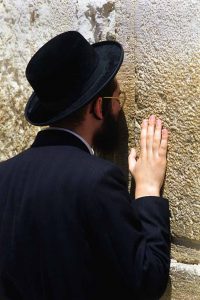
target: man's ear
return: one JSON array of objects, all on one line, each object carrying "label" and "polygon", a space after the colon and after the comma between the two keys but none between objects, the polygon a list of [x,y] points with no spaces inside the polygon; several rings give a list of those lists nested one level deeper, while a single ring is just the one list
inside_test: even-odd
[{"label": "man's ear", "polygon": [[98,97],[94,104],[93,111],[94,114],[97,119],[101,120],[103,119],[102,106],[102,101],[103,103],[102,97]]}]

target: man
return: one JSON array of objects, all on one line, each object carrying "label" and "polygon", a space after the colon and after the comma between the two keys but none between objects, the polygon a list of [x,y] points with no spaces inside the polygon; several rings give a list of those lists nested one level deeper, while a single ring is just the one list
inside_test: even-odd
[{"label": "man", "polygon": [[113,150],[117,143],[117,125],[122,104],[121,99],[122,93],[115,77],[122,63],[123,57],[123,48],[118,42],[109,41],[91,45],[77,32],[71,31],[58,35],[42,47],[32,58],[27,67],[26,76],[34,91],[27,104],[25,114],[28,121],[37,126],[50,125],[47,129],[40,131],[31,147],[8,161],[2,162],[0,168],[0,299],[47,300],[53,299],[64,300],[137,299],[158,299],[165,290],[168,278],[169,268],[170,239],[168,202],[159,195],[165,174],[168,131],[162,128],[161,120],[152,115],[149,119],[143,121],[141,129],[141,154],[137,160],[134,148],[129,155],[129,168],[136,182],[135,199],[129,193],[122,173],[116,165],[93,155],[93,149],[106,152]]}]

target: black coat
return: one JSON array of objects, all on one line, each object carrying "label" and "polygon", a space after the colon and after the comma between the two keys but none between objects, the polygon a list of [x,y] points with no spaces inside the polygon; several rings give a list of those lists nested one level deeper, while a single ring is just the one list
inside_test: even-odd
[{"label": "black coat", "polygon": [[77,138],[69,133],[53,130],[40,131],[31,148],[16,156],[0,164],[0,299],[31,300],[112,300],[119,299],[123,300],[158,299],[165,289],[168,280],[170,244],[169,218],[168,201],[158,197],[143,197],[136,201],[128,194],[126,184],[121,170],[113,164],[90,154],[86,146]]}]

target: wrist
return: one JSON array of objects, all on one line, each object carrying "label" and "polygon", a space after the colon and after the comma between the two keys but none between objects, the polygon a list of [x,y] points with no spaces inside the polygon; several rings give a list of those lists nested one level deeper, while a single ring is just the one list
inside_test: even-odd
[{"label": "wrist", "polygon": [[136,184],[135,195],[135,199],[142,197],[149,196],[158,196],[159,198],[160,194],[160,188],[152,186],[137,186]]}]

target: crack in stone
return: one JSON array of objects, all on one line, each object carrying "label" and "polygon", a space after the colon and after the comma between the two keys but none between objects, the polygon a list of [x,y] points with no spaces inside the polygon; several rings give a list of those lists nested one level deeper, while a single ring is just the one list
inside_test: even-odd
[{"label": "crack in stone", "polygon": [[38,17],[39,19],[39,15],[36,8],[35,11],[34,9],[31,13],[30,11],[30,23],[32,26],[35,22]]},{"label": "crack in stone", "polygon": [[[84,12],[85,16],[89,21],[91,25],[91,32],[92,30],[94,34],[94,38],[95,42],[101,41],[103,33],[102,28],[102,24],[98,21],[98,17],[101,16],[101,20],[106,21],[109,25],[109,16],[115,8],[115,3],[113,2],[108,2],[100,7],[96,7],[90,4],[87,5],[88,10]],[[115,39],[115,36],[109,32],[107,32],[106,39],[113,40]]]},{"label": "crack in stone", "polygon": [[190,248],[196,250],[200,250],[200,241],[194,240],[188,239],[190,238],[182,237],[178,237],[172,236],[172,243],[178,246],[183,246],[187,248]]},{"label": "crack in stone", "polygon": [[113,2],[109,2],[105,3],[102,7],[97,7],[97,12],[101,15],[106,18],[108,18],[110,14],[114,9],[115,11],[115,3]]}]

